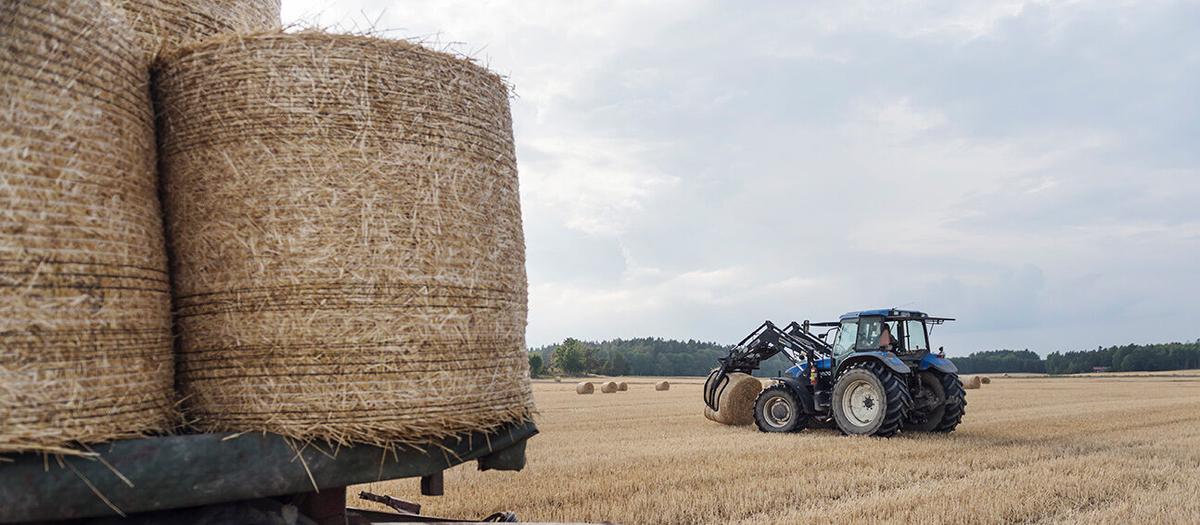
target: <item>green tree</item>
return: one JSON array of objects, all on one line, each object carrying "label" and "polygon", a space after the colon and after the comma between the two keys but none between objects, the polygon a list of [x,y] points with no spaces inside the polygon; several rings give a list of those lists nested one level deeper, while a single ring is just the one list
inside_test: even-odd
[{"label": "green tree", "polygon": [[587,350],[581,341],[572,338],[568,338],[555,348],[553,352],[553,363],[556,368],[561,371],[568,374],[581,374],[585,369],[585,361],[587,357]]},{"label": "green tree", "polygon": [[531,377],[536,377],[541,375],[543,366],[543,359],[538,353],[529,353],[528,358]]}]

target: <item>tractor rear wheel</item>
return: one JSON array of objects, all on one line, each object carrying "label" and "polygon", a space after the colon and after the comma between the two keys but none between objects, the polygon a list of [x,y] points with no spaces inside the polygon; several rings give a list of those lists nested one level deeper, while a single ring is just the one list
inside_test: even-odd
[{"label": "tractor rear wheel", "polygon": [[887,437],[897,434],[907,417],[912,404],[912,399],[906,384],[879,362],[868,361],[854,364],[837,379],[832,396],[832,412],[840,430],[847,435],[872,435]]},{"label": "tractor rear wheel", "polygon": [[754,414],[756,424],[760,431],[767,432],[798,432],[804,429],[808,421],[808,416],[804,413],[799,400],[789,385],[777,382],[762,391],[758,396],[755,403]]},{"label": "tractor rear wheel", "polygon": [[938,374],[946,397],[946,407],[940,422],[932,431],[947,433],[954,431],[964,416],[967,403],[965,390],[957,374]]}]

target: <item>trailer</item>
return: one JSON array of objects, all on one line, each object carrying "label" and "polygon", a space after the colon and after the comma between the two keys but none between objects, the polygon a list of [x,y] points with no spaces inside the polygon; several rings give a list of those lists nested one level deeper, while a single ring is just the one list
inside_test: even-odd
[{"label": "trailer", "polygon": [[[335,448],[314,443],[300,444],[278,435],[259,433],[206,433],[130,439],[94,446],[88,455],[69,456],[28,453],[0,456],[0,524],[73,520],[80,524],[196,525],[226,523],[286,525],[313,525],[432,522],[459,522],[463,520],[422,516],[418,505],[384,495],[360,494],[364,499],[390,506],[394,513],[346,507],[347,486],[402,478],[419,478],[422,495],[442,495],[444,470],[474,460],[480,470],[518,471],[525,466],[526,441],[538,432],[533,422],[519,422],[487,432],[474,432],[419,447],[404,446],[388,449],[363,445]],[[511,513],[501,512],[476,521],[517,521]]]}]

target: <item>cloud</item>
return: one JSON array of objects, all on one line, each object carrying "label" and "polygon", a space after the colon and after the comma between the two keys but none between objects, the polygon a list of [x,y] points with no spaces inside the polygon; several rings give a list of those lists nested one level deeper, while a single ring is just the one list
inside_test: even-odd
[{"label": "cloud", "polygon": [[1108,344],[1196,339],[1190,299],[1199,294],[1200,192],[1200,45],[1193,32],[1200,7],[1186,2],[1088,3],[1080,2],[840,3],[621,2],[510,2],[414,1],[287,2],[284,18],[353,25],[360,20],[463,50],[510,78],[517,91],[513,106],[531,282],[529,344],[547,344],[569,336],[596,338],[654,335],[735,342],[762,320],[825,319],[859,308],[902,305],[963,319],[934,335],[953,354],[998,347],[1028,348],[1043,352]]}]

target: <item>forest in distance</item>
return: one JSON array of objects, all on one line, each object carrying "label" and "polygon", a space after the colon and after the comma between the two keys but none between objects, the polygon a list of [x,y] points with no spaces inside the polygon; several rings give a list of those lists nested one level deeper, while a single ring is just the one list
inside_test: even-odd
[{"label": "forest in distance", "polygon": [[[731,346],[708,342],[645,337],[594,342],[568,338],[561,343],[529,349],[531,371],[535,377],[556,375],[577,376],[592,374],[616,376],[627,375],[652,376],[705,376],[729,350]],[[974,352],[964,357],[951,357],[962,374],[991,373],[1033,373],[1068,374],[1101,371],[1125,372],[1200,369],[1200,339],[1189,343],[1131,344],[1076,351],[1052,352],[1044,358],[1031,350],[995,350]],[[764,362],[756,374],[775,377],[791,366],[781,354]]]}]

